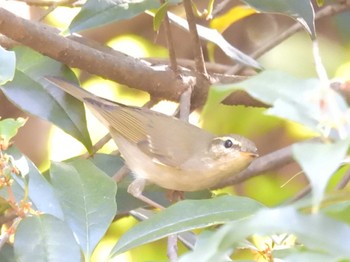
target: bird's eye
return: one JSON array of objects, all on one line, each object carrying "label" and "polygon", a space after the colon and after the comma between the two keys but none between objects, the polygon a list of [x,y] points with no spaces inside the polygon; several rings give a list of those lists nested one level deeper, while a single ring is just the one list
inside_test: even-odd
[{"label": "bird's eye", "polygon": [[227,148],[231,148],[233,146],[233,142],[229,139],[227,139],[224,143],[224,147]]}]

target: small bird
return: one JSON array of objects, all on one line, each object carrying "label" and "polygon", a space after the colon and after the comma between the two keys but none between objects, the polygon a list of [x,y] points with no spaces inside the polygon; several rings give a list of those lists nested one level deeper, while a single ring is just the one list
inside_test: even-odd
[{"label": "small bird", "polygon": [[255,144],[245,137],[235,134],[216,136],[200,128],[174,117],[170,116],[144,108],[128,106],[99,97],[70,82],[54,77],[47,77],[48,81],[84,103],[108,129],[128,167],[134,175],[135,179],[128,188],[128,192],[139,199],[146,183],[153,183],[166,189],[181,191],[196,191],[211,188],[228,177],[235,175],[244,169],[258,156]]}]

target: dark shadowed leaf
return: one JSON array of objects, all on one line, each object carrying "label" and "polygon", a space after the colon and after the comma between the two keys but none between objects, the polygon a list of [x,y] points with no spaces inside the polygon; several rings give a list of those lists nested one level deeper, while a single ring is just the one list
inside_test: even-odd
[{"label": "dark shadowed leaf", "polygon": [[16,261],[14,253],[13,246],[9,244],[4,244],[6,245],[3,245],[0,251],[0,261],[5,262],[14,262]]}]

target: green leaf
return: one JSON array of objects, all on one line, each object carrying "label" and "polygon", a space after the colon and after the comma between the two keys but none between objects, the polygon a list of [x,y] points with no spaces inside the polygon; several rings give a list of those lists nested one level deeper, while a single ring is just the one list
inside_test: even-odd
[{"label": "green leaf", "polygon": [[336,257],[329,255],[320,253],[312,252],[298,252],[285,257],[284,256],[282,261],[287,262],[296,262],[294,261],[303,262],[308,262],[312,261],[323,262],[337,262],[342,261],[341,258],[342,257]]},{"label": "green leaf", "polygon": [[17,70],[13,81],[6,84],[1,88],[7,98],[23,110],[53,123],[85,145],[89,152],[92,148],[92,143],[86,125],[85,110],[82,103],[65,94],[61,89],[45,80],[44,77],[53,75],[62,77],[75,78],[73,72],[67,67],[54,60],[30,50],[27,48],[17,48],[16,53],[18,61]]},{"label": "green leaf", "polygon": [[339,167],[345,156],[350,144],[350,139],[345,140],[340,140],[335,143],[329,143],[329,144],[317,142],[306,142],[292,145],[293,155],[297,162],[299,163],[310,182],[312,188],[313,204],[314,208],[318,209],[318,207],[323,198],[323,194],[330,178]]},{"label": "green leaf", "polygon": [[12,80],[14,76],[15,72],[16,64],[16,57],[14,52],[6,50],[0,46],[0,85]]},{"label": "green leaf", "polygon": [[314,16],[315,16],[313,7],[310,0],[300,0],[296,1],[284,0],[263,0],[265,1],[257,0],[242,0],[246,3],[259,11],[264,12],[269,12],[287,15],[295,19],[304,26],[307,31],[312,37],[314,39],[316,36],[314,21]]},{"label": "green leaf", "polygon": [[10,118],[6,119],[0,120],[0,141],[3,145],[7,145],[5,148],[8,146],[9,142],[17,133],[19,128],[23,126],[26,122],[26,119],[22,118],[12,119],[13,118]]},{"label": "green leaf", "polygon": [[317,5],[320,7],[322,7],[324,4],[324,0],[316,0]]},{"label": "green leaf", "polygon": [[[198,35],[203,39],[211,42],[216,44],[229,58],[238,63],[251,67],[258,69],[262,69],[262,67],[256,60],[249,56],[245,54],[230,44],[217,30],[206,27],[197,24]],[[186,20],[178,16],[168,12],[168,16],[171,21],[178,26],[188,31],[188,24]]]},{"label": "green leaf", "polygon": [[[208,103],[216,103],[220,102],[233,92],[239,90],[243,90],[249,93],[252,97],[264,103],[274,105],[266,111],[269,114],[295,121],[300,123],[320,133],[324,133],[324,127],[326,130],[335,128],[336,129],[344,127],[339,127],[339,123],[349,125],[343,118],[348,108],[347,104],[341,96],[329,88],[326,89],[327,94],[320,80],[316,79],[299,79],[282,72],[276,71],[265,71],[247,80],[237,83],[226,85],[213,86],[209,94]],[[336,105],[339,114],[334,114],[329,105]]]},{"label": "green leaf", "polygon": [[[322,208],[322,212],[323,212],[332,217],[336,219],[344,222],[350,225],[350,201],[339,201],[325,208]],[[348,195],[348,192],[345,193]]]},{"label": "green leaf", "polygon": [[22,220],[18,226],[15,236],[14,247],[16,261],[30,262],[35,261],[46,261],[55,262],[53,261],[61,262],[64,257],[64,261],[82,261],[81,254],[79,247],[75,240],[73,235],[68,226],[60,220],[50,215],[41,215],[39,216],[27,217]]},{"label": "green leaf", "polygon": [[16,260],[14,254],[13,246],[7,243],[3,245],[0,251],[0,261],[5,262],[16,262]]},{"label": "green leaf", "polygon": [[251,199],[243,197],[222,196],[213,199],[205,200],[186,200],[179,202],[155,215],[149,219],[138,224],[122,236],[117,244],[111,251],[111,256],[115,256],[132,248],[138,246],[163,238],[169,235],[207,226],[219,224],[230,221],[243,219],[250,216],[262,207],[262,205]]},{"label": "green leaf", "polygon": [[155,13],[153,20],[153,27],[154,31],[159,31],[159,29],[164,19],[165,15],[168,10],[168,2],[165,2],[165,3],[161,5]]},{"label": "green leaf", "polygon": [[[13,177],[15,182],[12,186],[17,201],[20,201],[24,197],[25,179],[26,177],[28,182],[28,189],[29,201],[33,202],[34,208],[43,213],[50,214],[58,218],[63,219],[63,213],[59,202],[54,192],[53,188],[47,180],[42,175],[34,164],[26,157],[16,148],[13,146],[5,152],[7,154],[11,156],[14,162],[14,165],[20,170],[21,176],[19,177],[15,175]],[[7,196],[7,192],[3,190],[2,195]]]},{"label": "green leaf", "polygon": [[334,257],[350,257],[350,251],[348,247],[348,243],[350,239],[350,226],[331,219],[321,214],[304,215],[299,213],[292,207],[282,207],[273,209],[262,209],[253,215],[244,219],[229,223],[223,226],[214,233],[197,244],[194,251],[186,254],[178,260],[181,262],[194,261],[208,262],[211,261],[221,261],[231,254],[233,249],[238,247],[244,239],[254,234],[269,235],[280,233],[286,233],[296,235],[297,241],[303,245],[305,249],[318,250],[324,254],[328,254]]},{"label": "green leaf", "polygon": [[[79,13],[73,20],[69,28],[71,32],[75,32],[97,27],[125,19],[130,19],[140,14],[149,9],[157,9],[160,5],[159,1],[149,0],[130,0],[126,1],[108,0],[102,0],[98,1],[92,0],[88,0],[84,5]],[[166,1],[172,3],[177,3],[181,1],[179,0]]]},{"label": "green leaf", "polygon": [[114,181],[89,161],[81,160],[75,160],[68,164],[60,163],[52,163],[50,172],[52,184],[60,201],[64,214],[65,220],[69,225],[83,250],[87,262],[88,261],[95,247],[107,230],[115,215],[117,209],[115,200],[116,192],[116,185]]}]

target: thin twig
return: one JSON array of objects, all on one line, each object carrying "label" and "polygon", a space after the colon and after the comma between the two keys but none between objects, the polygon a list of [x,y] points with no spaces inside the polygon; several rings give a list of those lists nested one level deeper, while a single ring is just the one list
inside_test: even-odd
[{"label": "thin twig", "polygon": [[82,154],[82,158],[86,159],[90,157],[96,153],[106,144],[110,141],[111,137],[110,132],[103,137],[93,146],[92,151],[91,153],[88,152],[83,155]]},{"label": "thin twig", "polygon": [[[260,48],[255,49],[253,53],[250,54],[251,57],[256,59],[256,58],[260,57],[268,51],[282,42],[297,32],[304,28],[301,23],[296,23],[290,27],[286,30],[273,37],[270,41],[260,46]],[[315,15],[315,21],[325,17],[329,16],[346,11],[350,9],[350,1],[346,1],[338,4],[329,5],[317,11]],[[237,65],[227,72],[229,74],[235,74],[242,70],[244,66]]]},{"label": "thin twig", "polygon": [[116,183],[118,183],[122,181],[128,174],[130,171],[130,169],[124,164],[112,177],[112,179],[116,181]]},{"label": "thin twig", "polygon": [[[176,54],[175,50],[174,43],[170,26],[170,24],[167,12],[165,12],[164,21],[164,27],[167,43],[169,55],[170,63],[170,68],[174,71],[176,75],[179,75],[179,72],[176,58]],[[161,4],[165,4],[165,0],[160,0]]]},{"label": "thin twig", "polygon": [[177,240],[177,234],[173,234],[169,236],[168,235],[167,248],[167,255],[170,261],[172,262],[177,261],[178,257],[177,253],[178,249]]},{"label": "thin twig", "polygon": [[287,147],[280,149],[268,154],[258,158],[252,162],[250,166],[246,169],[237,175],[233,176],[221,183],[217,185],[212,189],[215,189],[225,187],[231,185],[240,183],[252,177],[260,175],[269,170],[272,170],[285,165],[292,162],[293,160],[292,150],[292,146],[287,146]]},{"label": "thin twig", "polygon": [[[181,242],[188,248],[192,250],[194,249],[196,242],[196,236],[193,232],[189,231],[184,232],[178,233],[178,237]],[[140,221],[143,221],[148,219],[156,213],[155,211],[142,208],[138,208],[134,210],[132,210],[130,211],[130,215],[131,215],[135,218]]]},{"label": "thin twig", "polygon": [[347,171],[341,180],[336,186],[335,188],[336,190],[340,190],[344,188],[345,188],[345,186],[349,183],[350,179],[350,169],[348,170]]},{"label": "thin twig", "polygon": [[311,191],[311,187],[312,186],[308,185],[306,187],[299,192],[293,197],[285,202],[285,204],[293,203],[303,198],[308,195]]},{"label": "thin twig", "polygon": [[7,223],[11,221],[17,217],[18,216],[15,211],[15,210],[12,209],[10,212],[3,214],[5,215],[0,216],[0,225],[6,224]]},{"label": "thin twig", "polygon": [[180,104],[179,102],[180,112],[180,117],[179,118],[184,121],[188,122],[189,117],[191,108],[191,100],[192,88],[190,87],[184,92],[182,94],[180,98]]},{"label": "thin twig", "polygon": [[192,8],[192,4],[191,0],[183,0],[183,4],[185,9],[187,20],[189,26],[189,30],[191,37],[191,41],[194,52],[194,56],[196,67],[196,71],[201,74],[207,77],[207,73],[204,61],[203,53],[198,34],[195,19]]}]

